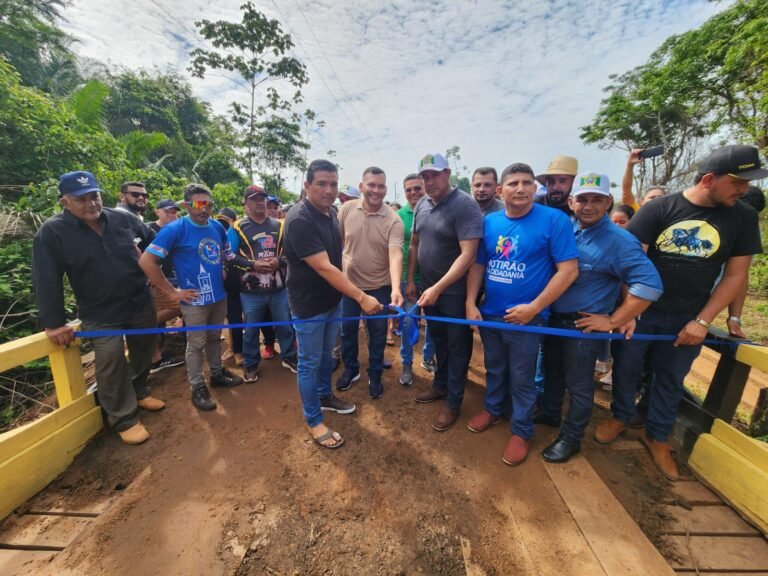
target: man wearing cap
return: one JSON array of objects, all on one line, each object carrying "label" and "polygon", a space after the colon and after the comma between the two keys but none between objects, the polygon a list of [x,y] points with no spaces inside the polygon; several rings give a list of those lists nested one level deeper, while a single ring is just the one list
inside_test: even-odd
[{"label": "man wearing cap", "polygon": [[[119,211],[103,207],[98,184],[90,172],[78,171],[61,175],[59,182],[60,204],[64,211],[47,220],[38,230],[33,243],[32,275],[40,321],[49,339],[59,346],[69,345],[74,339],[74,329],[68,324],[65,311],[63,277],[66,273],[74,294],[83,331],[155,328],[156,316],[146,279],[138,265],[139,255],[137,243],[150,241],[148,229],[136,218]],[[95,356],[95,369],[100,403],[106,413],[109,424],[126,444],[140,444],[150,436],[138,419],[138,408],[153,411],[162,409],[165,403],[151,396],[147,381],[152,355],[157,339],[156,335],[132,335],[124,338],[120,336],[99,337],[92,340]],[[128,361],[125,355],[125,343],[129,351]]]},{"label": "man wearing cap", "polygon": [[[141,257],[139,264],[153,284],[180,302],[182,313],[187,327],[222,325],[226,314],[226,293],[223,285],[224,275],[224,261],[231,255],[223,226],[211,217],[213,204],[210,190],[201,184],[191,183],[184,188],[184,201],[189,215],[162,228],[160,232]],[[204,371],[204,361],[206,357],[209,366],[211,387],[233,387],[241,384],[243,380],[222,367],[221,354],[221,329],[207,329],[187,332],[186,364],[193,405],[200,410],[213,410],[217,406],[207,386]],[[178,280],[178,288],[174,287],[163,274],[161,264],[165,258],[171,258]]]},{"label": "man wearing cap", "polygon": [[278,197],[274,195],[267,195],[267,215],[272,218],[280,221],[281,203]]},{"label": "man wearing cap", "polygon": [[[527,326],[542,326],[546,323],[551,303],[561,295],[578,275],[577,251],[570,221],[562,212],[534,203],[535,187],[533,168],[523,163],[514,163],[503,170],[501,178],[502,196],[505,202],[505,211],[492,213],[484,219],[484,232],[476,260],[469,273],[466,300],[466,317],[470,320],[483,320]],[[542,336],[536,333],[482,327],[480,331],[485,355],[486,383],[484,410],[469,421],[468,429],[478,433],[501,421],[507,395],[512,399],[512,434],[503,453],[503,462],[512,466],[522,463],[528,454],[528,443],[534,432],[532,417],[536,398],[535,384],[536,354]],[[485,284],[485,298],[478,310],[477,297],[483,280]]]},{"label": "man wearing cap", "polygon": [[[173,319],[182,316],[178,301],[170,297],[161,290],[151,286],[152,293],[157,314],[157,321],[158,327],[165,327],[166,323]],[[176,220],[178,216],[179,208],[173,200],[163,199],[156,204],[155,211],[158,220],[147,224],[155,235],[159,232],[162,227]],[[161,336],[152,358],[151,374],[183,364],[183,359],[161,353],[163,335]],[[175,273],[171,261],[163,261],[163,272],[173,285],[177,286]]]},{"label": "man wearing cap", "polygon": [[140,182],[123,182],[120,187],[118,202],[116,209],[130,213],[136,216],[143,221],[143,216],[146,210],[149,196],[144,183]]},{"label": "man wearing cap", "polygon": [[[287,322],[291,320],[286,287],[286,268],[282,253],[282,222],[267,215],[267,194],[260,186],[253,185],[246,188],[244,196],[245,217],[237,220],[226,233],[234,256],[229,262],[229,268],[235,270],[240,279],[240,296],[246,323],[255,324],[265,322],[266,312],[270,313],[270,321]],[[257,382],[259,375],[258,369],[261,358],[259,347],[259,327],[245,328],[243,352],[244,360],[244,381]],[[282,366],[297,373],[297,357],[294,332],[290,325],[279,325],[274,327],[279,340]]]},{"label": "man wearing cap", "polygon": [[[612,201],[608,175],[595,173],[583,173],[577,176],[568,201],[578,224],[574,234],[578,251],[579,277],[552,305],[549,326],[558,329],[579,329],[586,333],[618,331],[630,338],[634,319],[662,294],[662,284],[658,273],[633,235],[612,223],[607,213]],[[567,387],[570,407],[557,439],[541,453],[546,462],[564,462],[580,451],[582,437],[591,417],[594,392],[593,367],[605,344],[605,340],[598,340],[549,336],[544,341],[544,355],[547,384],[541,405],[542,417],[554,426],[560,424],[564,393]],[[627,293],[622,303],[616,308],[622,284],[627,285]]]},{"label": "man wearing cap", "polygon": [[[351,282],[384,305],[393,304],[400,307],[403,302],[400,284],[404,230],[403,221],[383,202],[387,192],[386,175],[381,168],[372,166],[364,170],[360,187],[362,199],[346,201],[339,210],[339,220],[343,246],[343,270]],[[387,319],[374,319],[366,321],[368,336],[369,377],[368,390],[371,398],[376,399],[383,395],[382,373],[387,334]],[[359,377],[358,343],[359,321],[354,320],[343,323],[341,328],[342,356],[345,368],[336,384],[337,390],[347,390]],[[361,311],[359,304],[346,295],[342,300],[342,317],[358,317]]]},{"label": "man wearing cap", "polygon": [[497,198],[498,176],[495,168],[491,167],[480,167],[475,170],[473,174],[471,184],[472,194],[484,217],[493,212],[504,210],[504,202]]},{"label": "man wearing cap", "polygon": [[[409,253],[407,291],[408,297],[423,308],[427,316],[463,318],[465,313],[466,275],[476,256],[478,243],[483,234],[483,216],[476,202],[466,193],[450,185],[450,170],[444,157],[439,154],[428,154],[419,162],[419,172],[427,195],[416,204]],[[463,399],[466,376],[472,351],[473,339],[471,329],[465,325],[427,320],[435,346],[437,358],[437,368],[431,388],[414,395],[416,402],[425,403],[441,399],[445,400],[431,427],[437,431],[446,431],[456,422]],[[420,295],[415,283],[416,267],[421,273]]]},{"label": "man wearing cap", "polygon": [[324,423],[323,411],[350,414],[356,410],[355,405],[335,397],[332,388],[332,349],[339,331],[340,303],[342,294],[354,298],[365,314],[376,314],[384,308],[377,300],[354,285],[342,272],[342,248],[341,235],[336,214],[332,207],[338,195],[338,174],[336,165],[327,160],[312,161],[307,170],[303,197],[288,214],[284,222],[283,243],[288,266],[288,296],[299,346],[298,375],[297,379],[305,420],[314,442],[324,448],[335,449],[343,445],[344,438]]},{"label": "man wearing cap", "polygon": [[[644,356],[648,353],[652,378],[648,413],[643,440],[657,466],[665,477],[673,481],[678,479],[678,469],[671,455],[668,441],[683,393],[683,381],[700,349],[711,322],[732,301],[746,280],[752,255],[762,252],[756,212],[737,200],[746,193],[750,181],[768,177],[768,170],[761,169],[758,149],[745,145],[729,145],[714,151],[700,164],[692,187],[679,194],[666,195],[646,204],[631,221],[627,229],[639,239],[659,272],[664,286],[664,293],[638,320],[635,333],[678,335],[675,341],[632,341],[625,343],[614,367],[617,378],[613,388],[612,417],[597,427],[594,438],[601,443],[611,443],[625,430],[635,412],[635,400]],[[721,281],[714,285],[725,265]]]},{"label": "man wearing cap", "polygon": [[[403,183],[406,203],[397,213],[403,222],[404,228],[403,259],[403,269],[401,279],[401,290],[404,294],[407,289],[408,267],[408,254],[413,224],[414,210],[419,200],[425,196],[422,179],[418,174],[412,173],[405,177]],[[403,322],[400,352],[403,369],[399,381],[403,386],[413,386],[413,347],[408,336],[411,330],[410,325],[417,320],[407,316]],[[435,372],[434,345],[427,326],[424,336],[424,344],[422,350],[422,367],[429,372]],[[410,312],[416,305],[415,301],[405,298],[403,307],[406,312]],[[421,280],[418,270],[414,273],[414,281],[417,286]]]},{"label": "man wearing cap", "polygon": [[578,162],[575,157],[561,155],[556,157],[548,164],[547,169],[544,173],[537,176],[537,180],[546,188],[546,194],[536,198],[536,202],[551,207],[556,208],[566,213],[567,215],[572,216],[572,212],[568,203],[568,199],[575,177],[578,172]]},{"label": "man wearing cap", "polygon": [[350,185],[346,185],[341,188],[338,195],[338,198],[341,204],[343,204],[351,200],[355,200],[360,199],[361,195],[359,189],[355,187]]}]

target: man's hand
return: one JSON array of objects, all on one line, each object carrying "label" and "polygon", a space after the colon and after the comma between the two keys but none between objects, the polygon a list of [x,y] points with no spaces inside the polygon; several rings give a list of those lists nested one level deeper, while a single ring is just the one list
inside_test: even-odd
[{"label": "man's hand", "polygon": [[[470,321],[483,321],[483,318],[481,312],[473,302],[468,302],[466,305],[466,319]],[[476,332],[479,332],[479,327],[476,325],[472,325],[471,329]]]},{"label": "man's hand", "polygon": [[707,328],[694,320],[692,320],[686,324],[678,334],[678,338],[674,341],[673,346],[688,345],[699,345],[706,337],[708,332]]},{"label": "man's hand", "polygon": [[74,330],[71,326],[66,325],[56,328],[46,328],[45,331],[47,337],[55,344],[61,346],[67,346],[75,339]]},{"label": "man's hand", "polygon": [[360,306],[364,313],[368,315],[373,315],[378,313],[383,310],[383,305],[375,298],[369,295],[365,294],[360,301]]},{"label": "man's hand", "polygon": [[441,294],[441,291],[437,290],[435,286],[432,286],[424,291],[421,295],[417,302],[417,304],[421,307],[431,306],[435,304]]},{"label": "man's hand", "polygon": [[640,155],[644,149],[641,148],[637,149],[631,149],[627,162],[628,165],[635,165],[642,162],[643,160]]},{"label": "man's hand", "polygon": [[610,315],[604,314],[598,314],[579,312],[583,317],[575,321],[575,326],[586,333],[595,332],[610,332],[615,328],[610,321]]},{"label": "man's hand", "polygon": [[727,321],[727,325],[730,335],[737,338],[744,339],[748,339],[747,335],[742,331],[741,325],[738,321],[729,319]]},{"label": "man's hand", "polygon": [[521,304],[505,310],[507,313],[504,317],[504,321],[511,324],[526,325],[540,312],[532,304]]},{"label": "man's hand", "polygon": [[253,270],[258,273],[265,274],[271,274],[276,271],[279,267],[279,259],[274,257],[269,258],[265,258],[254,261],[253,266]]},{"label": "man's hand", "polygon": [[406,286],[406,296],[411,303],[416,302],[419,296],[417,287],[415,283],[409,282]]},{"label": "man's hand", "polygon": [[629,340],[633,337],[636,327],[636,321],[637,320],[633,319],[618,327],[617,331],[624,336],[625,340]]},{"label": "man's hand", "polygon": [[199,294],[197,290],[193,289],[175,289],[172,296],[179,302],[190,303],[195,301],[199,298]]},{"label": "man's hand", "polygon": [[392,289],[391,296],[391,303],[395,306],[402,307],[404,303],[404,299],[399,287]]}]

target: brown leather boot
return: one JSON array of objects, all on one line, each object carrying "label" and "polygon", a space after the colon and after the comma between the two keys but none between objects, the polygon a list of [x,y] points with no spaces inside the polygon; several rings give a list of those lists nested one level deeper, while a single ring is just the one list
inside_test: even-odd
[{"label": "brown leather boot", "polygon": [[425,391],[419,392],[414,395],[414,400],[419,403],[428,403],[443,398],[447,395],[447,391],[438,389],[432,386]]},{"label": "brown leather boot", "polygon": [[134,426],[126,430],[118,432],[119,435],[124,443],[131,445],[141,444],[149,438],[149,434],[148,432],[141,423],[137,422]]},{"label": "brown leather boot", "polygon": [[148,396],[137,401],[138,406],[148,411],[157,411],[161,410],[165,408],[165,402],[159,399],[155,398],[151,396]]},{"label": "brown leather boot", "polygon": [[438,415],[432,425],[433,429],[440,432],[445,431],[452,427],[459,415],[459,409],[453,409],[444,404],[443,404]]},{"label": "brown leather boot", "polygon": [[484,409],[482,412],[471,419],[467,425],[467,427],[470,431],[479,433],[484,431],[493,425],[498,423],[502,420],[501,416],[494,416]]},{"label": "brown leather boot", "polygon": [[596,427],[594,434],[594,438],[598,443],[605,444],[611,443],[617,439],[619,435],[623,433],[627,428],[626,424],[613,418],[610,418]]},{"label": "brown leather boot", "polygon": [[675,482],[679,480],[679,474],[677,465],[671,453],[670,447],[668,443],[651,439],[643,434],[641,441],[649,451],[654,463],[661,473],[670,481]]}]

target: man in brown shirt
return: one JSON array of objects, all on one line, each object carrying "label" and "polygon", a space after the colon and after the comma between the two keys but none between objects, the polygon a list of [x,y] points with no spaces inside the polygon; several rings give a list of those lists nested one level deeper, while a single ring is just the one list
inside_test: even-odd
[{"label": "man in brown shirt", "polygon": [[[346,201],[338,211],[343,245],[343,270],[351,282],[384,305],[391,303],[402,307],[403,299],[400,287],[400,279],[402,268],[402,248],[404,236],[404,228],[401,218],[383,202],[387,192],[385,172],[377,167],[369,167],[364,171],[361,186],[362,199]],[[381,379],[386,341],[387,323],[385,319],[367,320],[369,361],[369,395],[375,399],[383,395],[383,387]],[[358,340],[358,321],[343,322],[341,327],[342,357],[345,368],[336,384],[337,390],[346,390],[359,379]],[[360,316],[360,304],[345,295],[342,299],[342,317]]]}]

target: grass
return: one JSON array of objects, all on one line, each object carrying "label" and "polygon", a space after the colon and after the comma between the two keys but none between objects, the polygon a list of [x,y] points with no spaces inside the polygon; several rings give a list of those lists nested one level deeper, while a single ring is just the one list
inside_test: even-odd
[{"label": "grass", "polygon": [[[768,298],[760,296],[750,292],[747,296],[742,314],[743,330],[749,339],[759,344],[768,345]],[[719,327],[727,330],[726,322],[728,315],[727,308],[717,317],[714,324]]]}]

